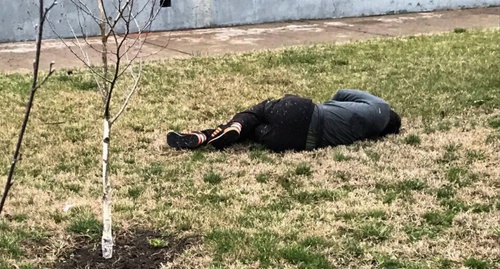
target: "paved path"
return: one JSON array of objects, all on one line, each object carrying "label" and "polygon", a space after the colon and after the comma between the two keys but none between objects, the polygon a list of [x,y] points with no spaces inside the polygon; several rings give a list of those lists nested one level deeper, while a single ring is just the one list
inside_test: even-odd
[{"label": "paved path", "polygon": [[[148,37],[146,42],[140,49],[144,60],[179,58],[203,55],[218,55],[228,53],[270,49],[288,46],[319,43],[338,43],[376,38],[444,32],[460,28],[468,29],[491,28],[500,29],[500,6],[487,8],[393,15],[370,17],[304,21],[205,29],[151,33]],[[34,42],[0,43],[0,72],[30,72],[34,55]],[[50,61],[56,61],[56,68],[73,68],[83,66],[81,62],[73,56],[67,47],[59,40],[47,40],[43,42],[42,66],[47,68]],[[99,64],[99,54],[90,52],[89,56],[92,63]],[[99,46],[99,38],[90,38],[89,43]],[[71,48],[78,52],[78,48],[72,44]]]}]

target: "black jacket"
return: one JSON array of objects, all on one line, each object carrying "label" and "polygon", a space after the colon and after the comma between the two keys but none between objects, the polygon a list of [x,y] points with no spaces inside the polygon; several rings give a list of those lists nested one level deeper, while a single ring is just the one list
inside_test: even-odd
[{"label": "black jacket", "polygon": [[311,120],[315,105],[311,99],[304,98],[293,95],[285,95],[284,97],[276,100],[270,100],[262,102],[246,110],[235,115],[232,120],[242,123],[241,139],[248,138],[263,144],[268,148],[274,151],[279,152],[287,150],[304,150]]}]

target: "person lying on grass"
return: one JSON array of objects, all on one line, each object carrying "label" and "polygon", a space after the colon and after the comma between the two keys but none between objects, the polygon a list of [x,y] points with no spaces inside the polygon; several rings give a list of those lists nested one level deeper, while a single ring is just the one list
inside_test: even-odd
[{"label": "person lying on grass", "polygon": [[167,144],[171,147],[178,149],[194,149],[208,144],[213,146],[217,149],[223,149],[234,143],[248,139],[262,144],[267,148],[276,152],[281,152],[287,150],[310,150],[328,146],[347,145],[359,140],[379,138],[391,134],[398,134],[401,126],[400,116],[392,109],[386,101],[365,91],[341,89],[331,99],[321,104],[316,104],[310,99],[288,94],[277,100],[267,100],[236,114],[227,124],[220,125],[215,129],[210,129],[185,133],[169,132],[167,136]]}]

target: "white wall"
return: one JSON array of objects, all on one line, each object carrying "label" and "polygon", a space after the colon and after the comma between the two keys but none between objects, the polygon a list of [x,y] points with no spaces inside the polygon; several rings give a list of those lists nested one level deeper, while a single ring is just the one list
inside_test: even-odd
[{"label": "white wall", "polygon": [[[172,7],[162,8],[152,27],[154,31],[222,26],[306,19],[319,19],[415,12],[449,9],[478,7],[498,5],[500,0],[171,0]],[[37,4],[39,0],[0,0],[0,42],[31,40],[35,38],[34,22],[38,18]],[[58,4],[51,12],[49,18],[57,33],[64,37],[72,36],[70,24],[77,34],[94,35],[98,34],[98,27],[91,17],[84,14],[79,14],[73,2],[78,0],[58,0]],[[84,3],[97,14],[97,0],[80,0]],[[47,24],[44,35],[45,39],[57,37]],[[160,0],[135,0],[137,7],[153,1],[158,7]],[[108,10],[112,10],[114,0],[106,0]],[[46,6],[54,0],[45,0]],[[82,21],[83,27],[79,26],[78,19]]]}]

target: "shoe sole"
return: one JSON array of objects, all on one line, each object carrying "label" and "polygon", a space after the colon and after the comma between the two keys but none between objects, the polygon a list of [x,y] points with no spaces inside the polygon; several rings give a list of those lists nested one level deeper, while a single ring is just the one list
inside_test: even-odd
[{"label": "shoe sole", "polygon": [[218,149],[222,149],[234,142],[238,139],[240,134],[237,130],[233,129],[229,129],[225,131],[225,132],[207,142],[211,145]]},{"label": "shoe sole", "polygon": [[167,134],[167,144],[171,147],[179,149],[191,149],[196,148],[199,144],[199,140],[197,135],[192,134],[188,134],[184,135],[176,132],[171,132]]}]

